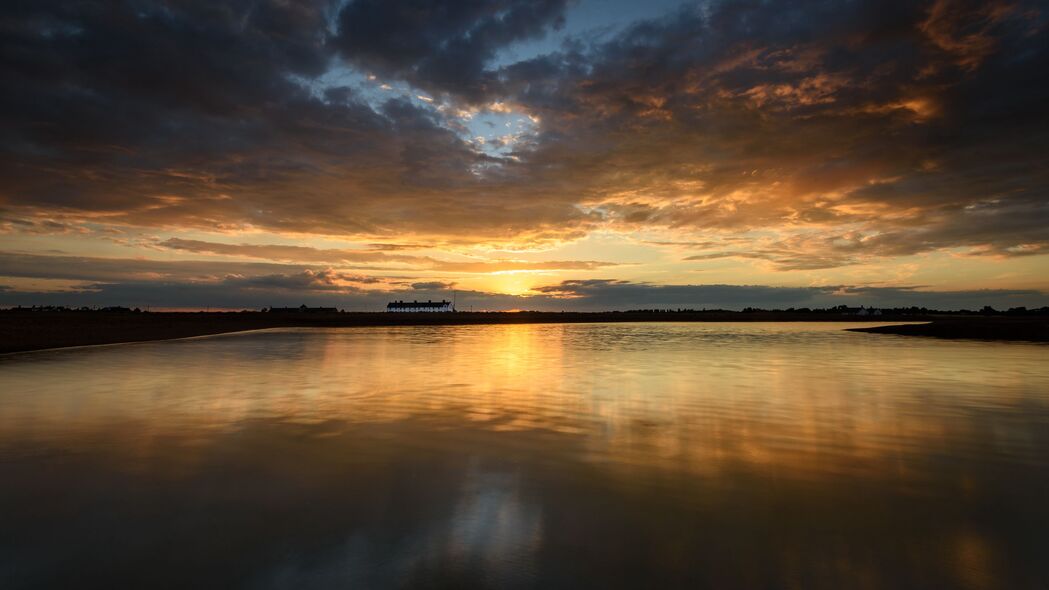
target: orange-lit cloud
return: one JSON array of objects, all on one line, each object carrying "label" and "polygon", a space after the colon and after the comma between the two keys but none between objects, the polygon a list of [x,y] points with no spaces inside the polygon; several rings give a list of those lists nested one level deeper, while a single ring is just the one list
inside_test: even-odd
[{"label": "orange-lit cloud", "polygon": [[289,262],[320,263],[339,264],[350,267],[377,264],[403,264],[410,268],[417,268],[448,272],[481,273],[538,270],[587,270],[615,266],[619,263],[595,261],[527,261],[502,259],[474,261],[459,261],[439,260],[431,257],[394,254],[378,251],[335,249],[320,249],[311,247],[288,245],[229,244],[172,238],[158,243],[157,247],[183,251]]},{"label": "orange-lit cloud", "polygon": [[[1039,2],[939,0],[894,3],[714,2],[640,20],[599,35],[581,25],[564,31],[567,2],[510,0],[494,10],[485,3],[426,3],[414,13],[398,3],[261,2],[251,10],[220,9],[210,2],[191,0],[175,7],[150,4],[97,11],[84,4],[23,4],[8,10],[3,96],[0,100],[0,248],[12,252],[85,248],[99,257],[177,255],[299,264],[367,272],[408,272],[417,283],[512,271],[541,271],[558,280],[591,280],[601,270],[620,280],[680,282],[688,271],[716,269],[740,280],[756,272],[765,283],[804,285],[847,277],[850,267],[876,265],[886,275],[924,255],[956,256],[961,268],[975,268],[970,260],[1001,260],[1013,277],[1045,265],[1049,244],[1049,173],[1046,168],[1049,16]],[[521,47],[560,35],[557,42],[520,56]],[[605,257],[594,236],[620,250]],[[511,258],[502,251],[544,253]],[[683,249],[670,242],[707,244]]]}]

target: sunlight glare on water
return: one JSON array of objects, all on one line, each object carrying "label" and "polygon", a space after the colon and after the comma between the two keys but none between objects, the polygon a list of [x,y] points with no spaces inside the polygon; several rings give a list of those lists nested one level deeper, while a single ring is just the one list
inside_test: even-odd
[{"label": "sunlight glare on water", "polygon": [[1042,588],[1049,583],[1049,349],[1046,345],[937,340],[845,332],[843,323],[543,325],[270,330],[197,339],[22,354],[0,358],[0,510],[0,587],[55,587],[668,587],[815,588],[874,587]]}]

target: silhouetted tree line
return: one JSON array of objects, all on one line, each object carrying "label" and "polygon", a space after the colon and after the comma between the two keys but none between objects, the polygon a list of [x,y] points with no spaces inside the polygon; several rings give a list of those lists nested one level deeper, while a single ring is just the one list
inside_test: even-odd
[{"label": "silhouetted tree line", "polygon": [[74,307],[47,305],[37,305],[26,307],[21,305],[4,309],[2,311],[17,312],[95,312],[118,313],[144,313],[142,309],[119,306],[96,306],[90,307],[86,306]]},{"label": "silhouetted tree line", "polygon": [[882,308],[866,307],[852,307],[844,305],[839,305],[834,307],[824,308],[795,307],[785,308],[767,308],[747,307],[738,312],[732,310],[700,308],[668,308],[632,309],[622,313],[680,313],[684,314],[707,313],[741,313],[748,314],[755,313],[834,314],[853,315],[878,313],[878,315],[985,315],[1008,316],[1034,316],[1049,315],[1049,305],[1038,308],[1015,307],[1000,311],[990,306],[985,306],[979,310],[962,309],[952,310],[942,310],[918,306]]}]

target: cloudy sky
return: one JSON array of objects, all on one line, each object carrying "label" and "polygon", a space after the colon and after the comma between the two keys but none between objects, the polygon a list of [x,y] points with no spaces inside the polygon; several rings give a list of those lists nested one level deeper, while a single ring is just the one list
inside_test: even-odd
[{"label": "cloudy sky", "polygon": [[234,308],[307,303],[377,311],[390,299],[446,296],[455,289],[462,309],[619,309],[641,307],[781,307],[847,304],[964,307],[1049,305],[1049,5],[1043,1],[888,0],[683,2],[672,0],[168,0],[9,0],[0,23],[0,304],[103,304],[182,308]]}]

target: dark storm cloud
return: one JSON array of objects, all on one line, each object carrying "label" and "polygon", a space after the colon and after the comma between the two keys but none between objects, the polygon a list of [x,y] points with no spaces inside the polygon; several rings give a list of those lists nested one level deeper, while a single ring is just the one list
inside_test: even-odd
[{"label": "dark storm cloud", "polygon": [[[517,99],[542,116],[545,130],[535,150],[520,154],[528,171],[575,188],[610,223],[624,227],[664,226],[684,231],[850,227],[876,239],[860,244],[872,255],[886,256],[963,246],[985,253],[1008,255],[1042,249],[1049,241],[1049,178],[1043,154],[1049,144],[1049,81],[1040,73],[1049,68],[1047,15],[1041,3],[939,2],[729,2],[638,25],[608,43],[557,58],[545,57],[507,68],[508,86],[520,89]],[[810,252],[821,266],[834,266],[838,253]]]},{"label": "dark storm cloud", "polygon": [[382,0],[353,0],[338,15],[338,34],[332,41],[346,58],[368,70],[382,75],[406,80],[422,88],[437,92],[445,92],[475,100],[483,99],[496,91],[498,80],[487,66],[499,50],[515,42],[542,36],[548,29],[561,27],[567,0],[412,0],[393,2]]},{"label": "dark storm cloud", "polygon": [[[770,260],[781,269],[827,268],[860,260],[955,248],[1002,257],[1043,253],[1049,243],[1049,173],[1044,154],[1049,143],[1049,31],[1045,3],[959,0],[831,2],[774,0],[706,3],[662,19],[640,22],[608,40],[570,39],[556,52],[501,67],[493,59],[500,50],[558,27],[563,1],[377,2],[184,1],[10,2],[0,18],[0,154],[0,207],[8,232],[69,232],[85,222],[174,228],[253,229],[385,239],[544,242],[581,237],[596,228],[632,229],[665,228],[683,235],[763,230],[810,233],[760,247],[741,245],[728,255]],[[536,118],[536,133],[501,158],[475,149],[449,120],[453,109],[496,99]],[[350,87],[320,88],[319,78],[340,60],[447,95],[446,111],[396,98],[380,104]],[[696,261],[727,254],[721,249],[691,253]]]},{"label": "dark storm cloud", "polygon": [[[0,77],[6,90],[0,98],[1,207],[10,227],[41,228],[39,217],[66,224],[104,216],[105,223],[143,226],[245,228],[382,237],[413,233],[515,237],[522,234],[559,236],[586,218],[569,204],[541,196],[527,201],[495,198],[475,170],[492,159],[475,151],[432,112],[396,97],[373,109],[348,88],[335,88],[318,95],[311,85],[336,59],[330,43],[333,3],[238,2],[218,3],[188,0],[180,3],[138,2],[14,3],[4,7]],[[490,15],[491,27],[509,27],[529,12],[524,6]],[[502,37],[518,38],[508,30]]]}]

